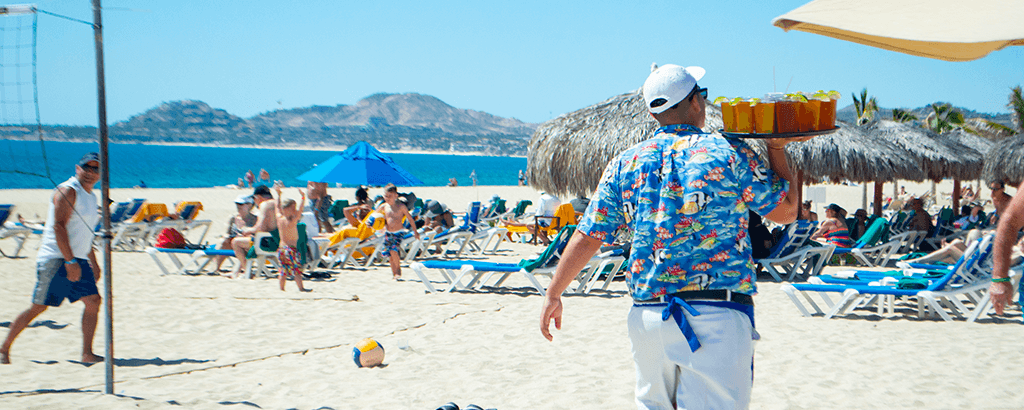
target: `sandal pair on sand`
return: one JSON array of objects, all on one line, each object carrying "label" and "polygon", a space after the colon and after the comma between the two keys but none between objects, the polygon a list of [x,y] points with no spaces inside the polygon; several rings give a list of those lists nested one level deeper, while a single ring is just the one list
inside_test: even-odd
[{"label": "sandal pair on sand", "polygon": [[[452,402],[450,402],[437,408],[436,410],[460,410],[459,406]],[[462,410],[485,410],[476,404],[470,404]],[[489,410],[497,410],[495,409],[486,409]]]}]

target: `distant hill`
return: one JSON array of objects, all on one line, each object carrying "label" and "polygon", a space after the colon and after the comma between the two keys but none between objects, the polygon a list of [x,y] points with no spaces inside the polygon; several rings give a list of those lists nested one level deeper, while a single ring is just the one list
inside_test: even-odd
[{"label": "distant hill", "polygon": [[412,93],[408,94],[375,94],[361,100],[354,106],[340,105],[334,107],[316,106],[306,108],[279,110],[255,116],[249,121],[258,126],[283,127],[371,127],[394,126],[436,128],[455,135],[518,134],[531,134],[537,125],[522,122],[518,120],[499,117],[483,112],[455,108],[432,96]]},{"label": "distant hill", "polygon": [[[954,106],[954,109],[961,111],[964,115],[965,119],[979,118],[1005,125],[1009,127],[1013,127],[1010,113],[999,114],[981,113],[966,108]],[[852,104],[837,111],[836,119],[849,123],[856,123],[856,109]],[[910,109],[903,108],[922,120],[928,116],[932,111],[931,106],[926,106]],[[879,107],[879,113],[882,119],[892,120],[892,108],[885,108]],[[941,101],[936,104],[946,104]]]},{"label": "distant hill", "polygon": [[[199,101],[189,100],[166,102],[110,127],[111,140],[115,142],[145,142],[272,146],[346,146],[365,139],[380,149],[473,152],[480,152],[498,155],[525,155],[527,143],[537,125],[472,110],[455,108],[432,96],[412,94],[375,94],[360,100],[356,105],[316,106],[267,112],[245,119]],[[95,127],[46,126],[47,136],[54,139],[78,139],[95,137]],[[0,132],[0,137],[19,138],[21,131]]]}]

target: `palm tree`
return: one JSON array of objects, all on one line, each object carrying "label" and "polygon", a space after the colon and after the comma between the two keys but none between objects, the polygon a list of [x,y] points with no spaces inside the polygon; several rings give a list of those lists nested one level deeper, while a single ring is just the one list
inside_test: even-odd
[{"label": "palm tree", "polygon": [[1012,88],[1008,104],[1008,108],[1010,108],[1012,121],[1018,133],[1024,132],[1024,95],[1022,95],[1022,89],[1019,85]]},{"label": "palm tree", "polygon": [[952,130],[965,128],[965,120],[962,112],[954,108],[949,103],[934,103],[930,105],[933,112],[928,115],[925,120],[925,127],[937,133],[941,133]]},{"label": "palm tree", "polygon": [[916,121],[919,119],[909,111],[897,108],[893,108],[892,111],[892,117],[894,121],[899,122],[905,122]]},{"label": "palm tree", "polygon": [[854,104],[857,115],[857,121],[858,125],[863,125],[870,121],[878,110],[877,100],[873,97],[868,96],[866,88],[864,88],[860,94],[860,98],[859,100],[855,94],[853,96]]}]

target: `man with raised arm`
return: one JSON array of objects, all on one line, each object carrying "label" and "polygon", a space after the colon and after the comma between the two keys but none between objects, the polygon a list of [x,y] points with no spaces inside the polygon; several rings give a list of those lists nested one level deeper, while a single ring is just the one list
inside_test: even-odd
[{"label": "man with raised arm", "polygon": [[270,232],[277,228],[277,217],[276,206],[269,188],[265,185],[259,185],[254,189],[253,196],[256,209],[257,220],[254,226],[242,230],[240,234],[232,240],[232,247],[239,262],[229,277],[237,278],[240,273],[242,268],[246,265],[246,256],[249,250],[253,245],[253,239],[256,233],[263,232]]},{"label": "man with raised arm", "polygon": [[101,300],[96,283],[100,279],[101,273],[93,248],[94,228],[100,220],[96,196],[91,189],[99,179],[99,156],[95,153],[88,153],[77,163],[75,176],[57,186],[49,206],[47,220],[37,256],[37,282],[33,295],[31,306],[16,317],[0,349],[0,364],[10,364],[10,348],[15,339],[33,320],[50,306],[57,307],[66,299],[73,303],[79,300],[83,301],[82,328],[83,340],[81,360],[84,364],[100,362],[103,358],[94,354],[92,347]]},{"label": "man with raised arm", "polygon": [[650,112],[660,125],[655,136],[622,152],[609,163],[585,213],[558,266],[542,307],[540,330],[551,341],[550,320],[560,329],[563,309],[560,295],[604,242],[612,243],[615,231],[623,227],[633,232],[632,249],[625,278],[634,303],[626,319],[636,371],[636,403],[639,409],[733,409],[749,407],[752,378],[754,328],[752,296],[756,290],[748,226],[748,208],[780,224],[794,221],[799,204],[788,194],[791,174],[783,149],[788,139],[767,139],[770,171],[744,141],[704,132],[707,89],[696,85],[706,72],[703,68],[666,65],[653,71],[643,86],[643,96]]}]

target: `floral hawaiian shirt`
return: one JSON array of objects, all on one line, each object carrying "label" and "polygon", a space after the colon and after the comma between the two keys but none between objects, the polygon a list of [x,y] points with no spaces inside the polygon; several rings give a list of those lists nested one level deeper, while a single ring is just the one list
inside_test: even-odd
[{"label": "floral hawaiian shirt", "polygon": [[633,232],[632,249],[626,275],[630,292],[635,300],[646,300],[681,291],[712,289],[725,289],[752,295],[757,293],[748,227],[748,207],[762,215],[769,213],[785,198],[789,183],[775,175],[743,141],[705,133],[690,125],[670,125],[659,129],[656,136],[626,150],[610,162],[578,228],[580,232],[608,243],[612,243],[616,229],[625,228]]}]

